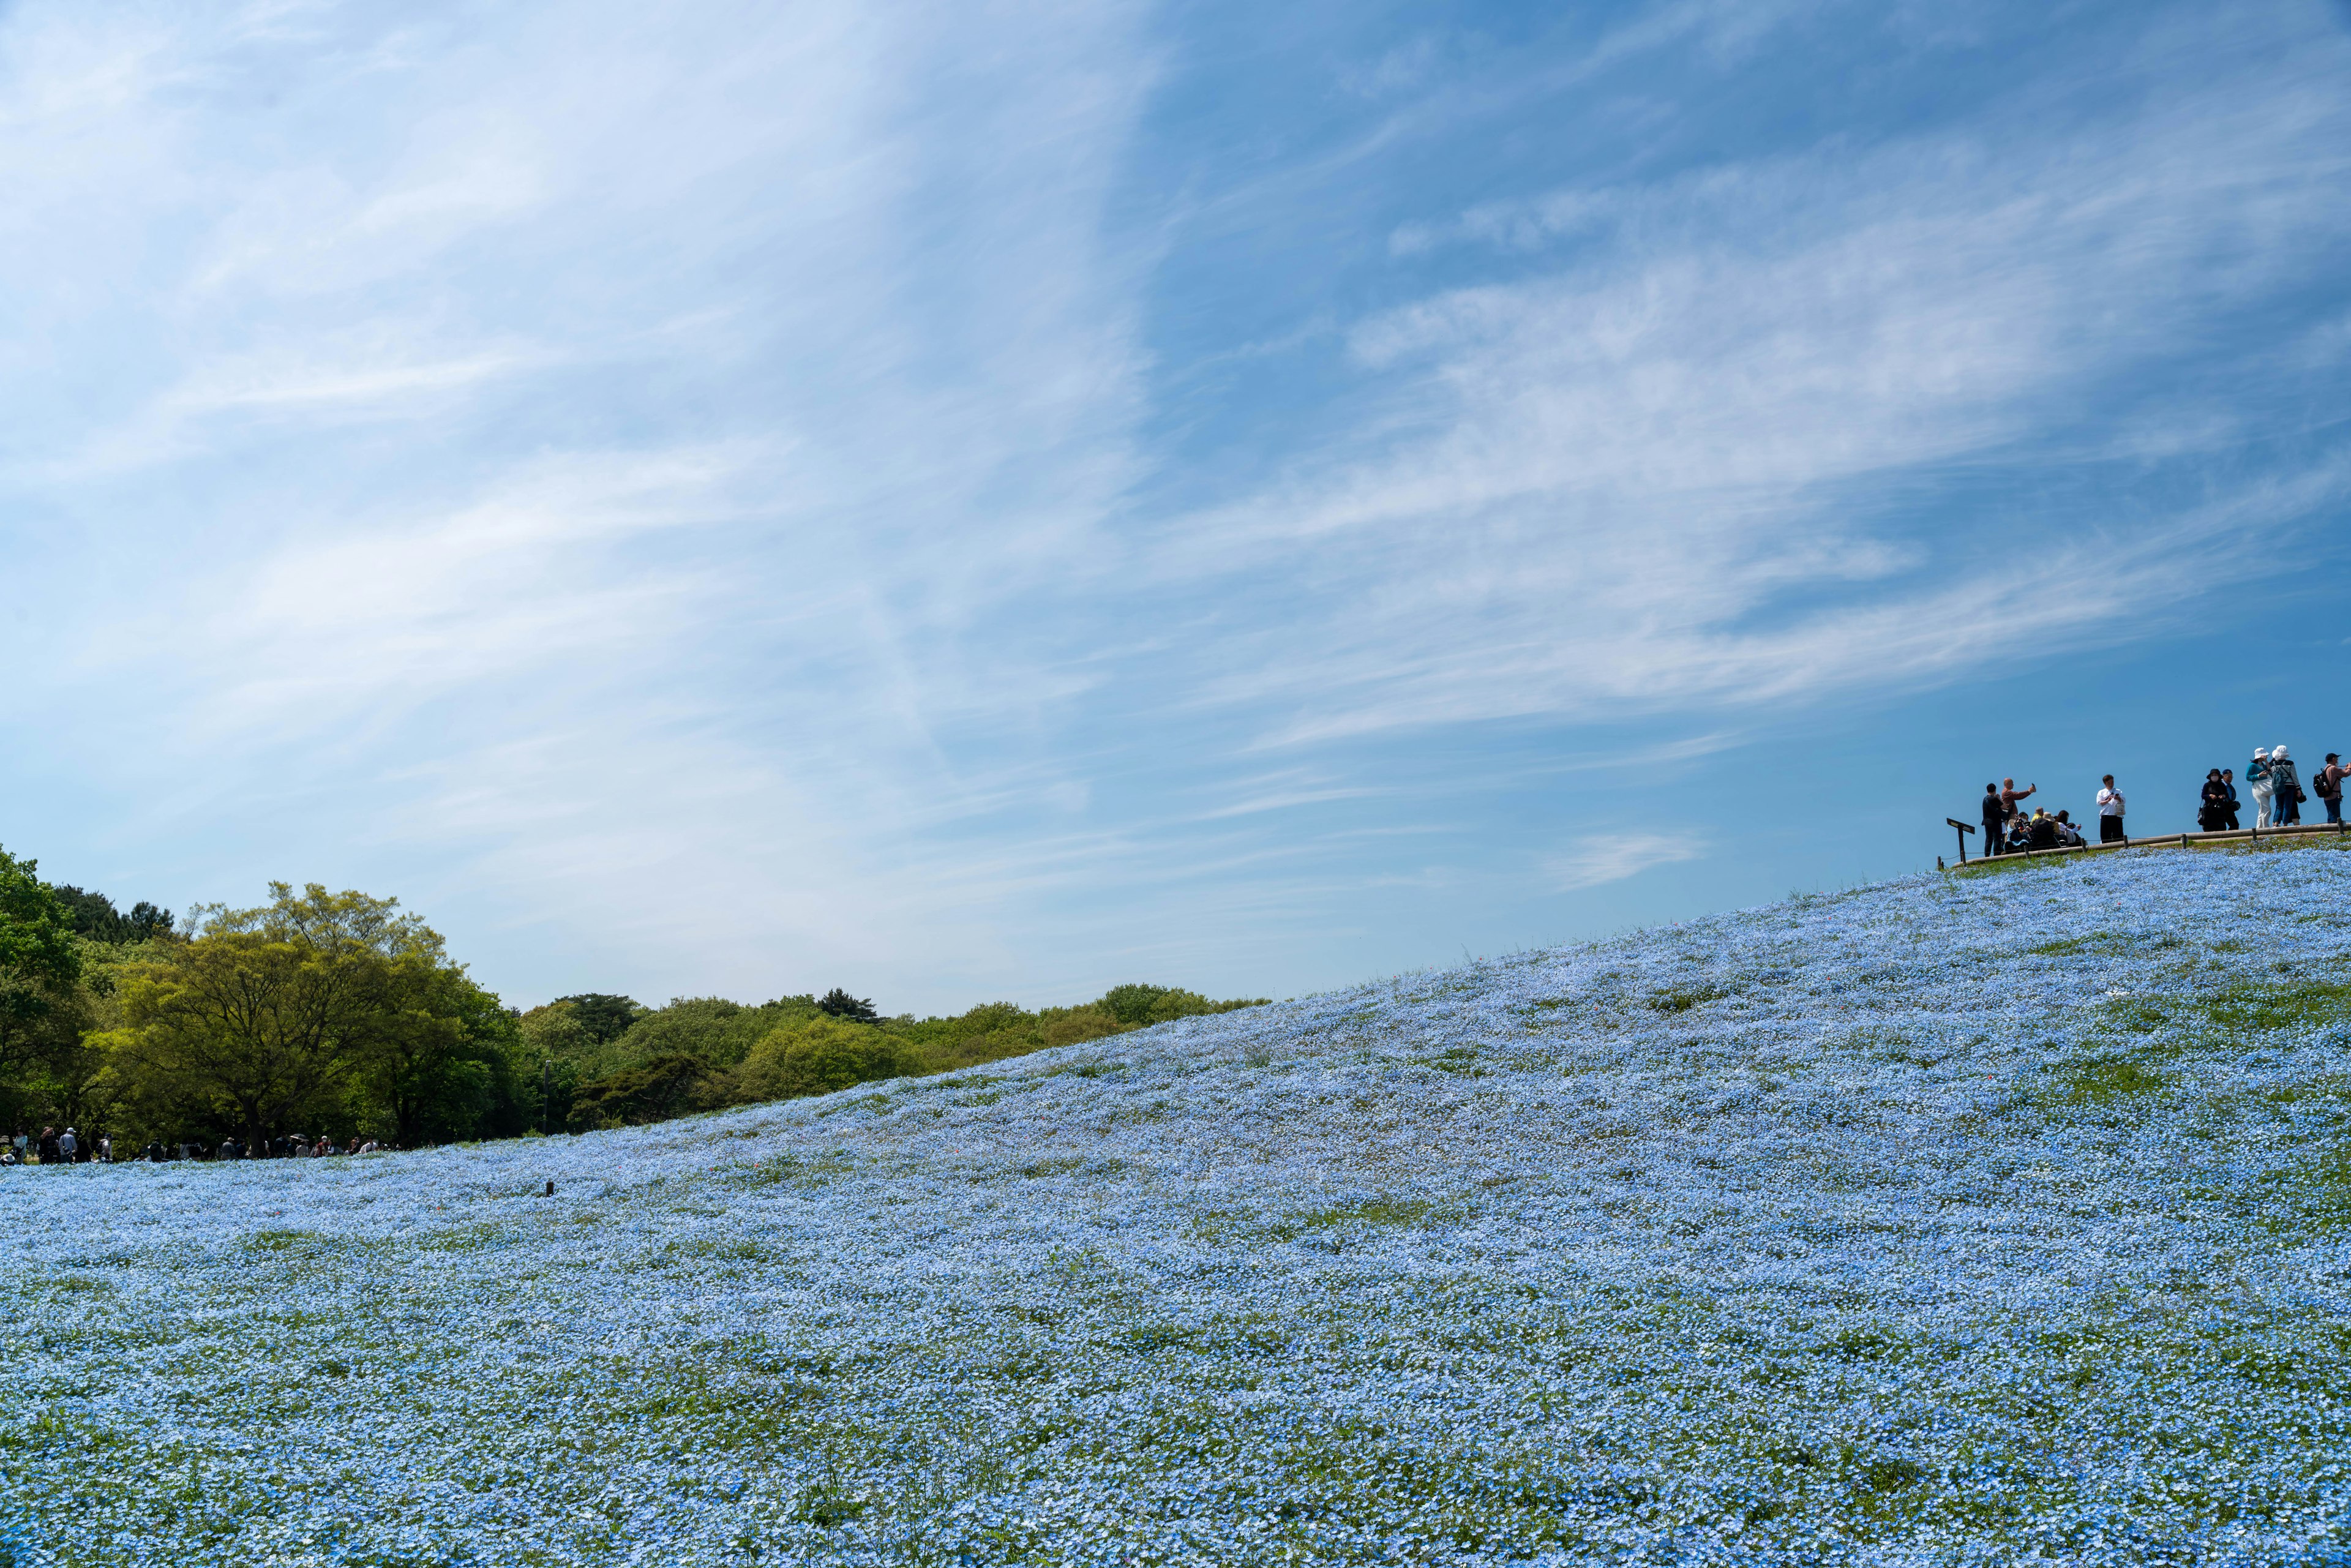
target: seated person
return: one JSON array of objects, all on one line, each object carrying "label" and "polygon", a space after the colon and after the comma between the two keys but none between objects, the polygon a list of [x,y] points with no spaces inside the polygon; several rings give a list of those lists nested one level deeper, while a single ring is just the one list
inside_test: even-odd
[{"label": "seated person", "polygon": [[2086,841],[2078,828],[2071,822],[2068,810],[2060,810],[2053,818],[2062,847],[2085,847]]},{"label": "seated person", "polygon": [[2060,841],[2055,822],[2044,810],[2036,809],[2028,825],[2027,833],[2028,847],[2037,852],[2058,848]]}]

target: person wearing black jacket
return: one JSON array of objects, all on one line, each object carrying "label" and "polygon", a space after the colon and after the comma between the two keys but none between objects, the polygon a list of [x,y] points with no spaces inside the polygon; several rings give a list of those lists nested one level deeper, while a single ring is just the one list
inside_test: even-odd
[{"label": "person wearing black jacket", "polygon": [[1995,855],[2001,853],[2006,813],[1997,785],[1988,783],[1981,805],[1981,820],[1987,854]]},{"label": "person wearing black jacket", "polygon": [[2199,828],[2207,832],[2220,831],[2227,820],[2229,800],[2228,790],[2220,777],[2220,769],[2210,768],[2201,790],[2198,819]]}]

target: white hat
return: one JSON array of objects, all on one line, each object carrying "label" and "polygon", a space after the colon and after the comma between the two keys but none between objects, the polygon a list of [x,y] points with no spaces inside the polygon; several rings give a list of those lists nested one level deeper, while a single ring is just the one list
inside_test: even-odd
[{"label": "white hat", "polygon": [[2281,744],[2273,748],[2272,754],[2273,758],[2288,758],[2288,749],[2285,745]]},{"label": "white hat", "polygon": [[2269,749],[2264,747],[2255,748],[2254,757],[2257,758],[2266,758],[2270,754]]}]

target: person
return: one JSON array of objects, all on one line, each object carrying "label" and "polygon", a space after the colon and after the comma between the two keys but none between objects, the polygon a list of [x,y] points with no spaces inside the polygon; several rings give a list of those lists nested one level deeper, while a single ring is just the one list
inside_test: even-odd
[{"label": "person", "polygon": [[14,1135],[13,1145],[19,1166],[26,1162],[30,1146],[30,1141],[27,1134],[20,1131]]},{"label": "person", "polygon": [[141,1152],[141,1158],[151,1163],[164,1163],[166,1159],[166,1151],[161,1142],[151,1138]]},{"label": "person", "polygon": [[2248,767],[2246,782],[2254,800],[2256,809],[2256,831],[2273,826],[2273,787],[2270,768],[2270,754],[2267,747],[2257,747]]},{"label": "person", "polygon": [[232,1134],[224,1139],[220,1146],[220,1157],[228,1160],[239,1160],[245,1157],[246,1149],[243,1141]]},{"label": "person", "polygon": [[2114,775],[2105,775],[2096,799],[2100,818],[2100,843],[2128,842],[2124,827],[2125,796],[2116,786]]},{"label": "person", "polygon": [[1996,856],[2002,852],[2002,841],[2005,835],[2005,811],[2001,801],[1998,785],[1988,783],[1980,809],[1986,854]]},{"label": "person", "polygon": [[2226,793],[2225,825],[2227,831],[2240,831],[2239,815],[2241,802],[2237,789],[2232,768],[2223,768],[2221,775],[2222,783]]},{"label": "person", "polygon": [[2071,823],[2069,810],[2062,810],[2056,813],[2055,820],[2063,847],[2077,848],[2085,847],[2085,841],[2077,825]]},{"label": "person", "polygon": [[2227,791],[2221,781],[2220,768],[2210,768],[2201,789],[2197,820],[2200,830],[2209,832],[2220,831],[2226,820]]},{"label": "person", "polygon": [[2289,757],[2287,746],[2280,745],[2272,748],[2270,758],[2271,780],[2273,788],[2273,826],[2298,825],[2299,821],[2299,806],[2305,798],[2300,784],[2297,768]]},{"label": "person", "polygon": [[314,1157],[325,1157],[334,1153],[333,1145],[328,1136],[322,1134],[318,1138],[312,1152]]},{"label": "person", "polygon": [[2021,790],[2016,789],[2012,779],[2005,779],[2001,794],[2004,820],[2011,825],[2011,831],[2022,824],[2022,813],[2018,803],[2038,791],[2036,784]]},{"label": "person", "polygon": [[2325,808],[2327,823],[2339,826],[2343,825],[2343,781],[2351,769],[2346,768],[2335,753],[2327,753],[2325,759],[2325,765],[2314,780],[2314,790]]},{"label": "person", "polygon": [[60,1162],[60,1147],[57,1130],[52,1126],[45,1126],[40,1134],[37,1146],[40,1165],[46,1166]]},{"label": "person", "polygon": [[57,1141],[58,1153],[63,1162],[68,1164],[76,1163],[76,1156],[78,1147],[78,1140],[75,1129],[70,1125],[59,1134]]},{"label": "person", "polygon": [[2049,816],[2045,810],[2036,809],[2030,819],[2027,830],[2028,847],[2035,851],[2053,850],[2059,846],[2060,841],[2054,819]]}]

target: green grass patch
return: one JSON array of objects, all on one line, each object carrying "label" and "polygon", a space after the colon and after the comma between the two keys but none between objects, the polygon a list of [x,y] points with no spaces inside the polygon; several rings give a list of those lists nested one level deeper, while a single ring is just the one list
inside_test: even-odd
[{"label": "green grass patch", "polygon": [[2134,1096],[2157,1092],[2166,1087],[2169,1080],[2130,1056],[2105,1056],[2055,1063],[2049,1071],[2055,1082],[2051,1095],[2056,1104],[2103,1106]]}]

